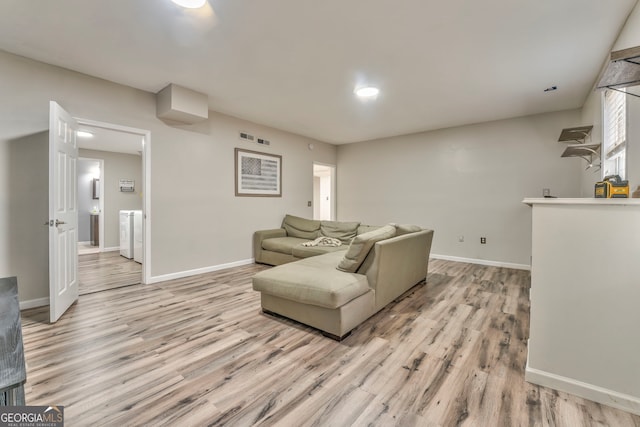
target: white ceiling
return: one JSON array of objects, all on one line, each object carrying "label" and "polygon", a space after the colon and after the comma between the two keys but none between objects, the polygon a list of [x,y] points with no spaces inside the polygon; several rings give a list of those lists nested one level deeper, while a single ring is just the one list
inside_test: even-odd
[{"label": "white ceiling", "polygon": [[[603,62],[636,0],[404,0],[400,1],[380,0],[211,0],[202,11],[183,10],[168,0],[58,0],[54,1],[4,0],[0,1],[0,49],[155,93],[171,82],[209,95],[210,109],[336,144],[545,112],[581,107],[596,79]],[[375,102],[362,103],[353,96],[354,86],[365,83],[377,84],[382,92]],[[543,88],[558,85],[558,91],[544,94]]]},{"label": "white ceiling", "polygon": [[79,130],[91,133],[94,136],[90,138],[82,137],[78,137],[77,140],[79,148],[93,150],[114,152],[121,153],[140,155],[143,149],[142,142],[142,136],[126,132],[85,125],[80,125]]}]

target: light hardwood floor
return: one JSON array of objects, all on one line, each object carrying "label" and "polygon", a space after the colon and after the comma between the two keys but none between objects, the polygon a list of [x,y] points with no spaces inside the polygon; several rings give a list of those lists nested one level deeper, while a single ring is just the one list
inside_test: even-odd
[{"label": "light hardwood floor", "polygon": [[79,295],[82,295],[141,283],[142,271],[141,265],[134,261],[120,256],[119,251],[111,251],[102,253],[82,254],[78,256]]},{"label": "light hardwood floor", "polygon": [[529,272],[432,260],[427,284],[418,285],[355,330],[353,334],[340,343],[327,338],[311,328],[260,314],[259,294],[251,290],[250,276],[268,267],[253,265],[153,285],[131,286],[83,296],[55,326],[46,323],[47,311],[38,309],[23,312],[23,330],[28,370],[26,401],[32,405],[64,404],[67,426],[193,425],[364,426],[640,426],[640,417],[570,395],[524,382],[529,305],[528,298]]}]

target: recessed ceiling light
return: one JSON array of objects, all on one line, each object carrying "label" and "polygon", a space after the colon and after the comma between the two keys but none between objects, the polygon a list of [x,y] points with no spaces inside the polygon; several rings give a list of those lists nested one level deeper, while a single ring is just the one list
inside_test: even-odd
[{"label": "recessed ceiling light", "polygon": [[195,9],[203,7],[206,3],[207,0],[172,0],[174,3],[178,5],[186,8]]},{"label": "recessed ceiling light", "polygon": [[374,98],[379,94],[379,90],[377,87],[371,86],[363,86],[365,87],[360,87],[355,89],[354,92],[358,97],[363,98],[369,99]]},{"label": "recessed ceiling light", "polygon": [[91,138],[94,136],[91,132],[83,131],[77,131],[77,136],[83,138]]}]

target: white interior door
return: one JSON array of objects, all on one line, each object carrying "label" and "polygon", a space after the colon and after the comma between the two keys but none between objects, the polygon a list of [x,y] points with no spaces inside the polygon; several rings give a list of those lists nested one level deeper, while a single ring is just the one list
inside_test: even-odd
[{"label": "white interior door", "polygon": [[76,173],[78,150],[76,139],[77,122],[55,102],[50,101],[49,154],[49,268],[50,280],[49,284],[50,312],[50,322],[56,322],[78,298],[78,281],[77,248],[78,235],[77,178]]}]

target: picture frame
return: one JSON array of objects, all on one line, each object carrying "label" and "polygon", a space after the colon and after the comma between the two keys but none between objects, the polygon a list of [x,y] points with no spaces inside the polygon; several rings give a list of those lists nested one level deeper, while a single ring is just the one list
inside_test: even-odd
[{"label": "picture frame", "polygon": [[235,196],[240,197],[282,197],[282,156],[237,148],[235,148]]},{"label": "picture frame", "polygon": [[92,185],[92,198],[95,199],[99,199],[100,197],[100,179],[98,178],[93,178]]}]

